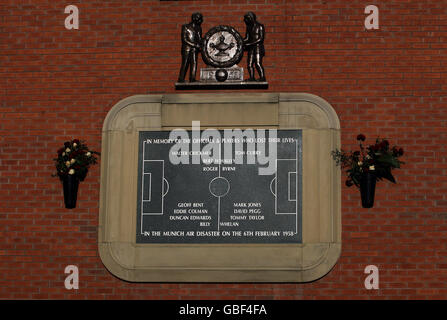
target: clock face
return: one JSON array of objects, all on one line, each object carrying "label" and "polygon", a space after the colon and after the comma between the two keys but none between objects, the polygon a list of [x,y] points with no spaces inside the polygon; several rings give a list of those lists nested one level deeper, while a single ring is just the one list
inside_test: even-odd
[{"label": "clock face", "polygon": [[241,60],[243,52],[243,43],[241,35],[233,28],[229,26],[217,26],[208,31],[205,36],[202,57],[205,63],[208,65],[219,68],[223,68],[230,67],[236,64]]}]

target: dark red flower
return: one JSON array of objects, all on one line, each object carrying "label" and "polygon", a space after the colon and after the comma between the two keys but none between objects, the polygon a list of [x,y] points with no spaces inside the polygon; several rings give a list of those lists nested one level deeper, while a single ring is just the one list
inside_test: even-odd
[{"label": "dark red flower", "polygon": [[389,144],[388,141],[384,140],[383,141],[379,143],[379,149],[385,150],[387,149]]},{"label": "dark red flower", "polygon": [[65,149],[63,148],[61,148],[57,151],[58,155],[62,155],[62,153],[63,153]]},{"label": "dark red flower", "polygon": [[350,180],[346,180],[345,184],[346,184],[347,187],[351,187],[353,184],[354,183]]},{"label": "dark red flower", "polygon": [[377,144],[373,145],[371,145],[370,148],[373,152],[377,152],[380,148],[381,147]]},{"label": "dark red flower", "polygon": [[401,157],[404,153],[404,152],[403,148],[399,148],[398,153]]},{"label": "dark red flower", "polygon": [[361,134],[360,133],[357,137],[357,140],[360,141],[365,141],[366,139],[365,135]]},{"label": "dark red flower", "polygon": [[357,157],[360,156],[360,151],[356,151],[352,154]]},{"label": "dark red flower", "polygon": [[74,139],[73,142],[74,143],[76,143],[79,147],[80,141],[78,139]]},{"label": "dark red flower", "polygon": [[69,148],[70,146],[71,145],[69,141],[68,141],[64,143],[65,148]]}]

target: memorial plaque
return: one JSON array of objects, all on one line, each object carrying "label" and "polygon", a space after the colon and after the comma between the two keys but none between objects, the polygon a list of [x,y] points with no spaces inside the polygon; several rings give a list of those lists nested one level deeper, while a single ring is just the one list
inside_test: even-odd
[{"label": "memorial plaque", "polygon": [[[110,110],[104,122],[102,134],[100,210],[98,226],[98,248],[101,259],[108,270],[120,279],[133,282],[171,282],[252,283],[307,282],[319,279],[328,273],[336,263],[341,253],[341,171],[330,156],[331,150],[340,149],[340,124],[336,112],[328,102],[319,97],[304,93],[239,93],[223,94],[196,94],[138,95],[121,100]],[[227,130],[208,129],[200,131],[200,123],[204,128],[218,128]]]},{"label": "memorial plaque", "polygon": [[206,131],[191,131],[181,130],[181,137],[166,131],[143,131],[139,133],[139,144],[136,243],[302,243],[302,134],[301,130],[214,130],[215,136],[205,135]]}]

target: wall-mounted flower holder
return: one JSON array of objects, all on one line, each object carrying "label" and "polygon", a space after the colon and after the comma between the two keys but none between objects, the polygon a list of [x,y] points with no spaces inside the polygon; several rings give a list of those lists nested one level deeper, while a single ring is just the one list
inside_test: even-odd
[{"label": "wall-mounted flower holder", "polygon": [[67,175],[61,178],[63,187],[64,200],[65,206],[67,209],[71,209],[76,207],[77,196],[79,184],[79,178],[75,175]]},{"label": "wall-mounted flower holder", "polygon": [[63,147],[57,151],[58,157],[54,159],[57,172],[55,176],[59,177],[62,183],[63,189],[65,207],[68,209],[72,209],[76,207],[77,195],[79,186],[79,182],[84,180],[88,172],[90,165],[98,163],[95,155],[100,155],[98,152],[89,150],[86,144],[76,139],[73,140],[65,142]]},{"label": "wall-mounted flower holder", "polygon": [[374,200],[376,183],[376,176],[374,173],[368,172],[362,175],[360,182],[360,188],[362,207],[365,208],[372,208],[374,204]]},{"label": "wall-mounted flower holder", "polygon": [[342,150],[336,150],[332,152],[333,157],[336,162],[342,169],[346,169],[346,173],[348,177],[345,184],[349,187],[354,185],[360,189],[361,199],[363,208],[370,208],[374,206],[374,201],[376,182],[383,179],[396,183],[395,179],[391,172],[392,169],[400,168],[400,165],[405,163],[397,159],[404,154],[403,149],[396,146],[390,147],[388,140],[377,138],[375,144],[365,147],[361,144],[367,139],[362,133],[357,136],[359,142],[360,150],[352,152],[346,152]]}]

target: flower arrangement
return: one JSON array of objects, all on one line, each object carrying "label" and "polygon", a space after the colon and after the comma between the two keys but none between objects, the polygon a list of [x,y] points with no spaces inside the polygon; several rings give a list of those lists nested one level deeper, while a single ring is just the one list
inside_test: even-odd
[{"label": "flower arrangement", "polygon": [[365,173],[374,173],[376,181],[386,179],[394,183],[396,183],[395,177],[391,174],[392,169],[400,168],[400,166],[405,163],[398,159],[404,154],[403,148],[396,146],[390,147],[389,141],[385,139],[377,138],[375,143],[365,147],[362,144],[366,139],[365,135],[360,134],[356,137],[359,142],[360,150],[352,152],[346,152],[342,150],[336,150],[332,152],[332,155],[337,164],[341,166],[342,169],[347,169],[346,171],[348,178],[345,185],[349,187],[354,185],[360,188],[360,185],[362,177]]},{"label": "flower arrangement", "polygon": [[81,182],[84,180],[87,174],[89,168],[91,164],[97,164],[97,159],[95,155],[100,155],[100,153],[88,149],[87,145],[83,142],[77,139],[73,139],[75,140],[65,142],[63,147],[57,151],[58,157],[54,159],[57,171],[56,175],[62,180],[68,175],[77,176]]}]

